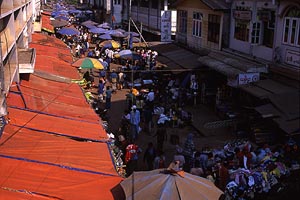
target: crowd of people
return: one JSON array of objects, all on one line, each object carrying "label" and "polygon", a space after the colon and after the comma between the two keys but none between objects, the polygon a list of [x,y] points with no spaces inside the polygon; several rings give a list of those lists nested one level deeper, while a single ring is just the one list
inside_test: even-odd
[{"label": "crowd of people", "polygon": [[[138,57],[133,58],[123,58],[115,56],[121,50],[129,47],[125,45],[118,49],[110,48],[104,48],[94,34],[90,33],[87,27],[80,25],[74,26],[81,32],[77,36],[59,36],[70,48],[75,50],[74,58],[91,57],[106,63],[106,68],[99,70],[98,95],[96,99],[99,104],[104,104],[106,109],[110,109],[112,95],[118,91],[125,88],[130,90],[126,96],[127,108],[124,112],[116,143],[122,153],[121,157],[125,164],[126,176],[129,176],[138,169],[138,160],[142,158],[147,170],[164,169],[171,165],[175,165],[181,170],[209,179],[224,191],[229,199],[253,199],[255,195],[266,194],[276,187],[278,193],[283,187],[281,181],[295,170],[299,169],[300,153],[297,143],[291,141],[277,146],[257,146],[249,141],[238,143],[225,144],[223,149],[211,149],[207,147],[195,147],[193,133],[188,134],[182,146],[178,142],[174,142],[175,153],[171,163],[166,163],[166,156],[164,152],[164,143],[167,139],[167,127],[182,127],[192,122],[193,116],[185,110],[186,105],[193,104],[199,91],[197,76],[193,73],[188,73],[187,79],[170,74],[156,72],[158,53],[147,48],[133,48],[131,49]],[[149,142],[147,147],[143,149],[137,145],[136,141],[140,136],[142,131],[146,134],[156,137],[156,143]],[[111,63],[117,63],[121,66],[118,70],[109,68]],[[92,74],[86,73],[84,78],[93,83]],[[90,41],[94,44],[95,48],[90,49]]]}]

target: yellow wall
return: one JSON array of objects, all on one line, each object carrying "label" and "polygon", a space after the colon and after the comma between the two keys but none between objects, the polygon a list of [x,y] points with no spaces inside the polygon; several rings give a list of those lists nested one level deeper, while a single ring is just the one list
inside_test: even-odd
[{"label": "yellow wall", "polygon": [[[184,10],[188,12],[187,21],[187,34],[186,36],[187,46],[197,49],[204,48],[215,49],[219,49],[220,51],[220,45],[218,44],[207,41],[208,33],[208,14],[212,14],[219,15],[222,17],[223,13],[219,11],[214,11],[211,9],[206,5],[199,0],[195,1],[196,0],[186,0],[178,4],[177,9],[178,10]],[[201,38],[192,36],[192,30],[193,12],[199,12],[203,14],[202,25],[202,36]],[[222,30],[220,30],[220,34],[222,34]],[[221,43],[221,40],[218,42]]]}]

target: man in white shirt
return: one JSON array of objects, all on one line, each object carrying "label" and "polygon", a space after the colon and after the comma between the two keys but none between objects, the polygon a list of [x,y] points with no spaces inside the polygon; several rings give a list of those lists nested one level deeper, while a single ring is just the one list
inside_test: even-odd
[{"label": "man in white shirt", "polygon": [[153,102],[155,97],[155,95],[153,89],[151,89],[151,90],[147,95],[146,100],[149,102]]}]

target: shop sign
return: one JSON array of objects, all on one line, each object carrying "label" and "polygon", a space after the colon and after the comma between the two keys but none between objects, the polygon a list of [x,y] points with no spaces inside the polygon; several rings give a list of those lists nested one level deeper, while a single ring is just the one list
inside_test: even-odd
[{"label": "shop sign", "polygon": [[171,26],[172,28],[171,19],[171,11],[169,10],[163,10],[165,11],[161,11],[161,41],[164,42],[170,42],[171,40]]},{"label": "shop sign", "polygon": [[259,81],[260,77],[259,75],[261,74],[258,73],[247,73],[243,74],[239,74],[238,79],[238,84],[240,85],[244,85],[248,84],[252,82],[256,82]]},{"label": "shop sign", "polygon": [[300,52],[292,51],[293,50],[288,50],[286,51],[285,62],[288,64],[295,66],[299,68],[300,66]]},{"label": "shop sign", "polygon": [[238,10],[234,10],[234,11],[233,15],[235,19],[242,20],[246,20],[250,21],[252,17],[252,15],[251,11],[247,11],[243,10],[244,11]]}]

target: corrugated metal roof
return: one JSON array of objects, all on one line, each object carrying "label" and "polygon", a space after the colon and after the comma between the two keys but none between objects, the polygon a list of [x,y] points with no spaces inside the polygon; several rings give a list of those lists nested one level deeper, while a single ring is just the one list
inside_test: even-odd
[{"label": "corrugated metal roof", "polygon": [[226,1],[224,0],[200,0],[208,6],[213,10],[226,10],[230,9],[231,5],[230,3],[226,3]]},{"label": "corrugated metal roof", "polygon": [[[224,0],[199,0],[202,2],[212,9],[213,10],[226,10],[230,9],[231,5],[230,3],[226,3],[226,1]],[[179,4],[185,1],[183,0],[177,0],[174,4],[175,7]]]}]

